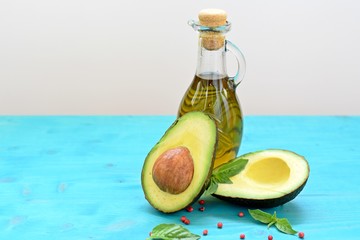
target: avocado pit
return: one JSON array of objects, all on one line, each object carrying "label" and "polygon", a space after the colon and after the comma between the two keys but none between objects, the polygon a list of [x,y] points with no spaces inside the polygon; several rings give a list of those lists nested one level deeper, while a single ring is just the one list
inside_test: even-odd
[{"label": "avocado pit", "polygon": [[167,150],[160,155],[155,162],[152,171],[152,175],[153,179],[156,184],[162,191],[167,192],[171,194],[179,194],[183,192],[187,189],[191,182],[193,178],[194,170],[194,164],[193,159],[190,152],[188,148],[181,146]]}]

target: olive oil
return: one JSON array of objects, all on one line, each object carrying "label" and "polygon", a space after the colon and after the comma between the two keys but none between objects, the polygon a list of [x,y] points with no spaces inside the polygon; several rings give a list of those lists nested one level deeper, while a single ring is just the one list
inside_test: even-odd
[{"label": "olive oil", "polygon": [[236,94],[234,80],[226,76],[222,76],[214,73],[195,75],[192,83],[185,94],[181,102],[178,113],[179,117],[190,111],[201,111],[205,112],[209,115],[216,121],[218,129],[218,144],[216,152],[216,157],[214,167],[226,162],[236,157],[241,142],[243,125],[242,113]]}]

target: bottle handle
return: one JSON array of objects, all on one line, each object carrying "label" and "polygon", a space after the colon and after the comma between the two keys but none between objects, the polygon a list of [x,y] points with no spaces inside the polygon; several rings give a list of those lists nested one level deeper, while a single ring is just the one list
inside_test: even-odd
[{"label": "bottle handle", "polygon": [[236,58],[238,66],[237,65],[238,68],[236,73],[235,76],[229,78],[229,79],[234,81],[235,85],[235,88],[241,83],[244,77],[246,70],[246,62],[244,56],[238,47],[230,41],[229,40],[225,40],[225,49],[226,51],[230,51]]}]

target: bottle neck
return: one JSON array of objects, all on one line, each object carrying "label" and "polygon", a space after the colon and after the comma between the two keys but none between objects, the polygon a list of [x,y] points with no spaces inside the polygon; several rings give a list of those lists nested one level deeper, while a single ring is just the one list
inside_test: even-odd
[{"label": "bottle neck", "polygon": [[226,65],[225,39],[223,37],[222,43],[218,44],[215,48],[213,47],[209,47],[207,43],[210,43],[211,39],[205,39],[200,35],[199,41],[198,54],[196,74],[199,77],[212,79],[215,78],[223,78],[227,76]]}]

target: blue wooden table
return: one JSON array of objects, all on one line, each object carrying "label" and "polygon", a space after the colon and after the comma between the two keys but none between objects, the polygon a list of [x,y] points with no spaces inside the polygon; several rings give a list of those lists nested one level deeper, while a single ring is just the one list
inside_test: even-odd
[{"label": "blue wooden table", "polygon": [[[201,235],[203,230],[207,229],[209,234],[201,239],[239,239],[239,234],[244,233],[247,239],[259,239],[266,240],[269,233],[276,239],[298,239],[298,237],[280,233],[273,226],[269,229],[264,225],[253,221],[247,213],[247,209],[221,201],[211,197],[205,197],[206,207],[204,212],[197,211],[197,204],[193,213],[183,211],[166,215],[154,210],[144,198],[140,182],[140,177],[143,160],[148,152],[175,119],[171,116],[53,116],[21,117],[1,116],[0,121],[0,240],[33,239],[67,239],[145,239],[153,227],[161,223],[176,223],[181,224],[180,217],[185,214],[191,221],[187,228],[194,233]],[[305,188],[295,200],[282,206],[266,210],[270,212],[277,211],[277,216],[288,218],[294,229],[305,232],[305,239],[360,239],[360,117],[303,117],[297,116],[285,117],[247,116],[245,120],[244,136],[240,153],[244,153],[269,148],[280,148],[292,150],[308,158],[311,169],[310,177]],[[215,226],[220,220],[223,224],[223,228],[219,229]],[[242,210],[246,215],[241,218],[236,215]]]}]

